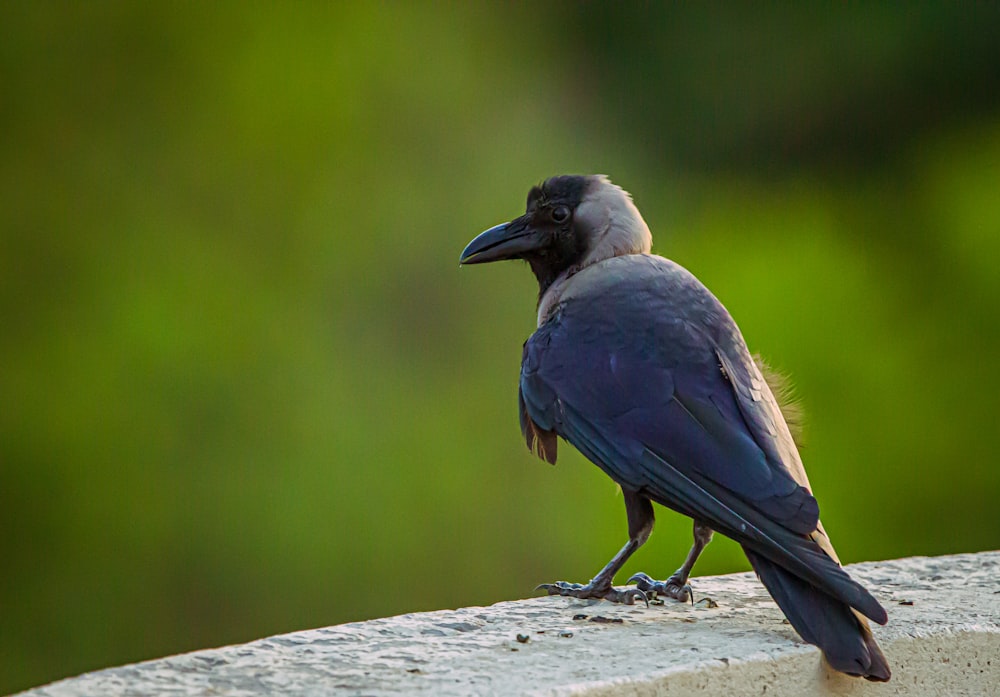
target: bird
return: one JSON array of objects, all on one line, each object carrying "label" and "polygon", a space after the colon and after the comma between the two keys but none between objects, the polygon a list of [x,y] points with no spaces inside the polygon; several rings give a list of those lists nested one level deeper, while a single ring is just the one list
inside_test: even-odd
[{"label": "bird", "polygon": [[[530,189],[524,215],[488,229],[471,240],[460,255],[460,266],[515,259],[527,262],[538,283],[537,330],[524,342],[519,380],[519,423],[529,451],[555,465],[559,437],[573,446],[620,485],[626,510],[629,541],[586,585],[561,581],[538,586],[552,595],[601,599],[628,604],[660,594],[683,602],[692,596],[688,576],[715,531],[739,543],[760,580],[803,641],[818,646],[832,669],[873,681],[889,681],[892,671],[867,622],[887,623],[886,611],[870,592],[847,574],[819,520],[819,510],[794,439],[777,399],[729,312],[704,284],[680,264],[652,253],[652,234],[629,194],[604,175],[558,175]],[[639,572],[627,581],[635,587],[615,588],[614,576],[648,538],[654,525],[654,502],[693,519],[693,545],[682,566],[664,582]]]}]

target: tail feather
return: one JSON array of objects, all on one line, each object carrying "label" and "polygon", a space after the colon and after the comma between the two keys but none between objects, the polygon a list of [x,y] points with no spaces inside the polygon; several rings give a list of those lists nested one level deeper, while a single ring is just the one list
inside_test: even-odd
[{"label": "tail feather", "polygon": [[[724,488],[703,477],[690,478],[654,452],[644,448],[637,462],[640,469],[639,475],[647,479],[642,492],[653,500],[707,524],[716,531],[740,542],[747,551],[753,550],[761,557],[767,557],[818,588],[860,611],[864,615],[881,624],[887,621],[885,610],[869,592],[849,576],[815,538],[795,533],[754,511],[750,504],[727,494]],[[577,430],[569,432],[569,440],[593,462],[619,461],[627,456],[616,450],[617,445],[604,436],[601,432],[581,419],[574,418],[566,424]],[[570,405],[564,405],[567,414],[573,416]],[[609,474],[615,479],[614,470],[608,470]]]},{"label": "tail feather", "polygon": [[891,674],[887,660],[873,637],[866,620],[846,604],[821,591],[762,556],[743,547],[745,552],[757,574],[791,624],[804,640],[819,647],[832,668],[848,674],[862,676],[871,681],[889,681]]}]

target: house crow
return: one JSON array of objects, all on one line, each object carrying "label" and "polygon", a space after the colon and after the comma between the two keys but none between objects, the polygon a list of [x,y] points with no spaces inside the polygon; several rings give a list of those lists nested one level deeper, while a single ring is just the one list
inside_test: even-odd
[{"label": "house crow", "polygon": [[[888,681],[891,672],[865,618],[884,624],[888,616],[877,600],[845,572],[819,520],[819,509],[788,426],[773,393],[726,308],[691,273],[670,260],[651,254],[651,232],[627,193],[603,176],[556,176],[530,190],[525,215],[480,233],[461,253],[462,265],[518,258],[528,262],[539,284],[537,331],[524,344],[519,390],[520,422],[528,447],[551,464],[556,461],[557,435],[572,444],[623,488],[630,540],[587,585],[559,582],[540,586],[552,594],[630,603],[654,593],[685,601],[692,594],[687,582],[693,565],[715,530],[741,544],[755,571],[801,638],[819,647],[834,669],[876,681]],[[650,535],[654,522],[653,501],[694,519],[694,544],[682,567],[664,582],[636,573],[636,588],[614,588],[613,576]]]}]

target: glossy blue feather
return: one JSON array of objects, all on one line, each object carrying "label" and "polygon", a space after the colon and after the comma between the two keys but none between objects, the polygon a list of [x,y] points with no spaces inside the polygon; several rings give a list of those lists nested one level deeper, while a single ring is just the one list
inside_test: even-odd
[{"label": "glossy blue feather", "polygon": [[819,511],[812,494],[795,480],[775,447],[773,416],[753,395],[752,360],[729,313],[693,275],[667,259],[649,256],[609,260],[599,274],[579,279],[573,292],[525,344],[520,384],[523,418],[566,439],[622,486],[703,522],[879,622],[886,616],[877,601],[806,536],[816,529]]}]

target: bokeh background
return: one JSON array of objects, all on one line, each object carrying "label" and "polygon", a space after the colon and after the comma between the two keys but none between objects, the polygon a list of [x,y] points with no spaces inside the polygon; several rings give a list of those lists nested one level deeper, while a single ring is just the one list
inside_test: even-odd
[{"label": "bokeh background", "polygon": [[[976,551],[1000,547],[999,397],[1000,393],[1000,5],[990,3],[780,5],[733,8],[711,3],[632,7],[593,4],[4,2],[0,15],[0,694],[104,666],[339,622],[525,597],[539,581],[589,579],[625,540],[625,517],[615,485],[566,446],[555,469],[528,455],[517,426],[516,383],[522,343],[534,327],[535,283],[523,264],[458,268],[458,253],[476,232],[520,213],[529,186],[556,172],[603,172],[632,192],[654,233],[655,250],[691,268],[729,306],[753,348],[793,377],[808,417],[804,454],[827,526],[845,561]],[[663,510],[652,540],[625,569],[665,577],[678,565],[689,545],[689,521]],[[705,575],[747,569],[738,547],[717,537],[696,570]]]}]

